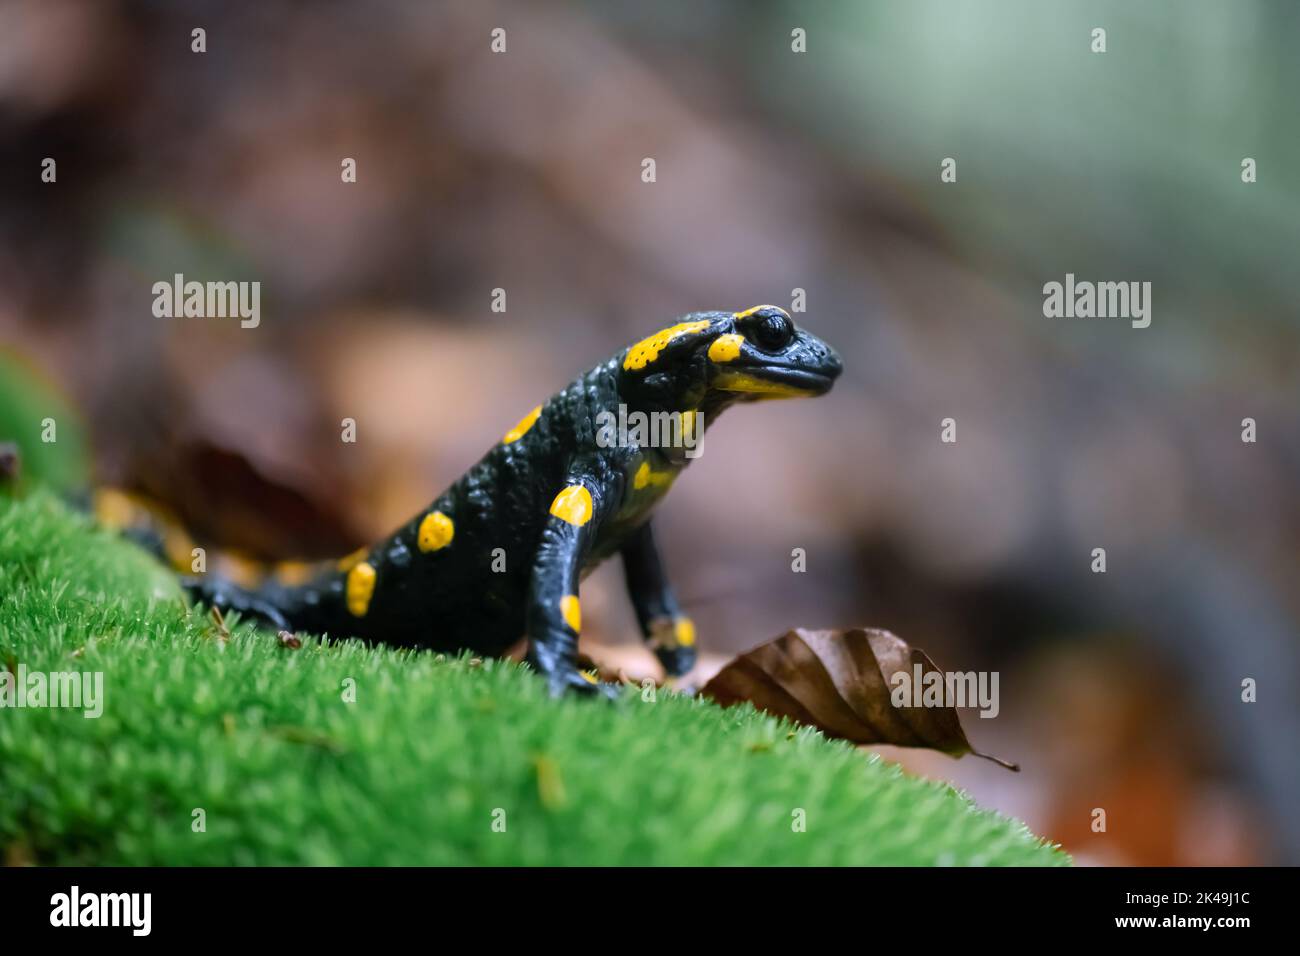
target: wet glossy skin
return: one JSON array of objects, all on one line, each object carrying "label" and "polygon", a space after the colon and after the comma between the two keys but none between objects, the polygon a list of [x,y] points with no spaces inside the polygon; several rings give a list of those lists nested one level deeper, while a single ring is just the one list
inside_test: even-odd
[{"label": "wet glossy skin", "polygon": [[547,678],[554,693],[609,691],[575,668],[576,644],[581,625],[579,579],[608,556],[623,554],[629,592],[644,635],[670,674],[684,673],[695,662],[694,626],[681,613],[664,576],[650,527],[650,514],[690,460],[682,446],[647,447],[634,443],[601,444],[602,412],[674,412],[700,415],[706,429],[724,409],[737,402],[825,394],[842,368],[828,345],[792,324],[783,309],[765,305],[740,313],[695,313],[591,369],[522,420],[475,465],[412,520],[385,539],[296,588],[270,583],[255,591],[207,578],[189,579],[187,589],[203,601],[255,615],[279,627],[395,645],[499,655],[527,632],[530,662]]}]

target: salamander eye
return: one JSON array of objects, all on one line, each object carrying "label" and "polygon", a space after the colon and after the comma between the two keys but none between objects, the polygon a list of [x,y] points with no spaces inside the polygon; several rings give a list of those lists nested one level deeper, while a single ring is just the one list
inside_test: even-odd
[{"label": "salamander eye", "polygon": [[753,327],[752,334],[754,342],[762,349],[766,351],[780,351],[789,345],[794,333],[793,325],[789,318],[779,313],[771,312],[762,317],[760,321]]}]

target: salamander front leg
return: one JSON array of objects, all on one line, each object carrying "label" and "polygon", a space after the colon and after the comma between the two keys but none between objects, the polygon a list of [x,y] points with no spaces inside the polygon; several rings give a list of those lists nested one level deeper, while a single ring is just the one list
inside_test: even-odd
[{"label": "salamander front leg", "polygon": [[547,681],[552,696],[560,696],[567,692],[604,695],[612,699],[620,696],[620,689],[581,672],[577,666],[577,644],[581,626],[581,609],[578,594],[580,569],[598,524],[604,496],[595,482],[573,479],[555,496],[534,562],[528,604],[527,628],[529,639],[528,661]]},{"label": "salamander front leg", "polygon": [[670,676],[681,676],[693,669],[696,659],[694,623],[681,612],[665,575],[650,525],[647,521],[637,530],[623,547],[622,552],[627,587],[645,640]]}]

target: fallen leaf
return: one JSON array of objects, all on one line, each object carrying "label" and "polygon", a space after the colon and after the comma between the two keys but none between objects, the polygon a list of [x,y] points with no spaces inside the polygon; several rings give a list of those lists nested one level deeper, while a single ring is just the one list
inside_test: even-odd
[{"label": "fallen leaf", "polygon": [[760,710],[818,728],[828,736],[862,744],[884,744],[935,749],[955,757],[972,754],[1018,772],[1019,766],[973,749],[965,735],[954,706],[895,706],[893,702],[894,675],[901,672],[911,677],[918,664],[923,675],[944,674],[925,653],[885,630],[857,628],[842,630],[795,629],[732,660],[698,692],[725,707],[747,701]]},{"label": "fallen leaf", "polygon": [[303,471],[278,468],[250,447],[229,447],[214,438],[171,435],[154,449],[154,456],[131,487],[174,511],[178,526],[203,543],[216,544],[264,561],[291,558],[315,559],[336,556],[353,550],[367,538],[346,513],[341,488],[312,488]]}]

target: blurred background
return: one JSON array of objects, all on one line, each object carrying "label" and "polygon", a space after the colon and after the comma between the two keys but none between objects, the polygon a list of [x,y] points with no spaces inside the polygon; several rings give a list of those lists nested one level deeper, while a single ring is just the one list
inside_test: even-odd
[{"label": "blurred background", "polygon": [[[403,522],[473,462],[528,410],[584,369],[689,311],[807,300],[797,319],[838,347],[847,372],[830,397],[729,411],[659,514],[661,545],[704,647],[717,662],[794,626],[870,625],[895,631],[948,669],[1000,672],[1000,716],[963,718],[974,745],[1022,763],[1018,777],[981,761],[890,749],[910,771],[950,781],[1063,845],[1083,864],[1300,864],[1300,126],[1296,119],[1300,7],[1292,3],[781,2],[601,3],[4,0],[0,10],[0,375],[8,378],[10,439],[39,458],[39,421],[54,400],[15,413],[33,377],[77,411],[96,482],[128,486],[170,505],[201,542],[261,558],[339,555]],[[1082,279],[1152,282],[1153,322],[1044,318],[1042,286],[1070,272]],[[173,277],[262,282],[262,323],[153,317],[151,287]],[[637,644],[616,561],[584,586],[584,621],[595,646]],[[357,420],[358,443],[339,441],[343,417]],[[57,159],[57,183],[40,182],[42,158]],[[1242,184],[1242,158],[1258,161],[1258,183]],[[957,419],[957,444],[938,440],[945,417]],[[807,549],[808,573],[790,572],[794,547]],[[1242,679],[1258,681],[1258,703],[1241,703]],[[943,158],[957,160],[957,183],[939,181]],[[1093,28],[1107,30],[1107,53],[1091,53]],[[1090,572],[1095,547],[1107,549],[1107,573]],[[206,29],[207,53],[190,52],[194,27]],[[340,181],[343,158],[356,159],[357,182]],[[1257,420],[1258,442],[1240,440],[1245,417]],[[655,158],[657,182],[641,182],[643,158]],[[1092,832],[1093,808],[1106,809],[1107,832]],[[489,49],[496,27],[506,30],[506,53]]]}]

